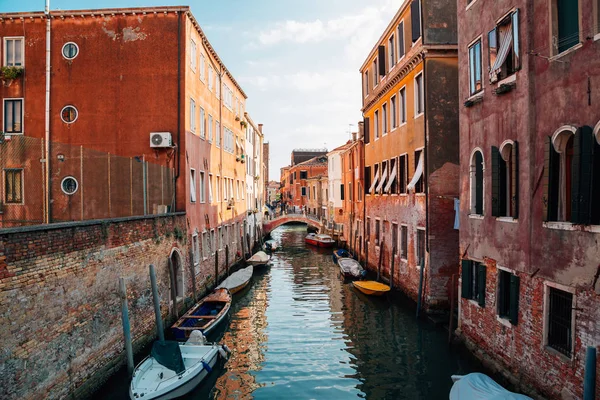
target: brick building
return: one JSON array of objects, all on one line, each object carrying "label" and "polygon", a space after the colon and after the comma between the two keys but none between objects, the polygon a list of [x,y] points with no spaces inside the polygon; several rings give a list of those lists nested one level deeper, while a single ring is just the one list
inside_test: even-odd
[{"label": "brick building", "polygon": [[302,212],[308,207],[307,179],[320,175],[327,176],[327,158],[326,153],[314,157],[304,161],[298,162],[306,156],[305,152],[295,150],[292,154],[292,165],[281,168],[282,202],[284,202],[286,207],[289,211]]},{"label": "brick building", "polygon": [[599,345],[600,287],[598,280],[600,205],[600,111],[594,105],[600,101],[599,68],[591,61],[600,58],[599,1],[523,0],[484,2],[475,0],[458,7],[460,100],[461,179],[460,210],[461,297],[459,319],[459,334],[482,359],[516,377],[524,389],[531,386],[548,398],[582,398],[586,347]]},{"label": "brick building", "polygon": [[459,271],[457,254],[458,232],[454,230],[454,198],[458,196],[458,135],[457,90],[458,86],[457,59],[456,2],[449,0],[406,0],[401,6],[367,57],[360,70],[363,84],[365,220],[362,228],[364,241],[362,249],[368,248],[368,269],[377,269],[380,257],[382,261],[381,270],[384,278],[390,279],[391,257],[395,257],[394,286],[399,287],[413,298],[417,298],[420,270],[420,261],[424,262],[424,277],[423,298],[425,306],[430,309],[448,306],[451,276]]},{"label": "brick building", "polygon": [[362,250],[362,241],[363,233],[361,229],[364,218],[364,183],[363,179],[364,167],[363,161],[364,143],[362,140],[363,129],[362,131],[363,123],[359,121],[359,133],[353,133],[352,141],[347,146],[340,154],[342,169],[342,180],[345,191],[344,198],[342,202],[342,215],[341,222],[344,226],[343,231],[342,240],[346,242],[349,247],[356,249],[357,254],[361,254]]},{"label": "brick building", "polygon": [[341,153],[351,145],[351,141],[348,142],[334,149],[327,153],[328,163],[328,205],[327,220],[328,228],[342,235],[343,233],[344,211],[344,204],[348,189],[345,185],[344,176],[344,168]]}]

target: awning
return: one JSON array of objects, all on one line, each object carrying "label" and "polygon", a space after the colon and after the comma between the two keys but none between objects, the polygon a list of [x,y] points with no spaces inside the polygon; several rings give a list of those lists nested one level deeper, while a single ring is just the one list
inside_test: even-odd
[{"label": "awning", "polygon": [[381,177],[380,182],[377,187],[376,192],[381,192],[383,186],[385,182],[387,175],[387,164],[386,166]]},{"label": "awning", "polygon": [[513,40],[512,33],[512,29],[509,28],[501,32],[500,39],[500,45],[496,59],[493,65],[490,70],[490,79],[493,83],[497,80],[497,76],[501,71],[502,66],[506,60],[509,52],[512,47]]},{"label": "awning", "polygon": [[373,191],[376,185],[379,178],[379,170],[378,170],[375,176],[370,188],[369,189],[369,193],[373,193]]},{"label": "awning", "polygon": [[397,163],[395,163],[393,168],[390,174],[390,176],[387,184],[385,187],[384,192],[387,193],[389,192],[396,178],[397,170]]},{"label": "awning", "polygon": [[423,152],[421,152],[417,166],[413,177],[409,184],[407,186],[407,190],[412,190],[414,189],[416,184],[422,176],[424,167],[424,157]]}]

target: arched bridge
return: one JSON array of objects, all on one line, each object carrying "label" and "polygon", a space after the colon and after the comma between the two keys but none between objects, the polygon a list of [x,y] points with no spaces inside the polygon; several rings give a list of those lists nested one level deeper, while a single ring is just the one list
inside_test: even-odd
[{"label": "arched bridge", "polygon": [[263,222],[263,228],[264,234],[268,234],[278,227],[287,223],[304,223],[308,225],[316,228],[321,230],[321,223],[317,218],[308,217],[303,214],[285,214],[276,218],[269,220]]}]

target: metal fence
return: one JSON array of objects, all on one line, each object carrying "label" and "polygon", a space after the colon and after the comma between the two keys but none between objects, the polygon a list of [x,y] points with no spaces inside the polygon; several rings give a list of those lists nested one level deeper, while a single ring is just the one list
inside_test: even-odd
[{"label": "metal fence", "polygon": [[140,157],[123,157],[78,146],[52,142],[50,148],[50,171],[47,180],[45,157],[45,144],[43,139],[22,136],[0,137],[0,168],[2,172],[2,195],[0,199],[0,228],[28,225],[155,214],[175,211],[174,184],[174,168],[151,163]]}]

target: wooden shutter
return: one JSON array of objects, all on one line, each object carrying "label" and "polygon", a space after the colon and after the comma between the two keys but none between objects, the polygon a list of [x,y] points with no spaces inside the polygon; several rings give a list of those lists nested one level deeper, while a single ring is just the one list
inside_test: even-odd
[{"label": "wooden shutter", "polygon": [[420,0],[412,0],[411,7],[411,17],[412,39],[413,43],[417,41],[421,35],[421,27],[420,4]]},{"label": "wooden shutter", "polygon": [[573,155],[571,173],[571,222],[578,224],[588,224],[590,219],[591,209],[591,187],[593,163],[593,149],[595,140],[592,133],[592,128],[585,126],[578,129],[575,134],[573,144]]},{"label": "wooden shutter", "polygon": [[485,307],[486,284],[486,265],[479,262],[477,266],[478,270],[478,289],[477,287],[478,293],[478,302],[480,307]]},{"label": "wooden shutter", "polygon": [[[594,205],[600,204],[600,144],[597,140],[594,144],[593,157],[593,161],[594,165],[592,169],[592,185],[591,204]],[[591,206],[591,213],[590,224],[595,225],[600,225],[600,207],[596,206]]]},{"label": "wooden shutter", "polygon": [[398,43],[399,51],[398,58],[400,58],[405,55],[404,38],[404,23],[403,21],[399,23],[398,34]]},{"label": "wooden shutter", "polygon": [[340,184],[340,190],[341,200],[344,200],[345,199],[344,184]]},{"label": "wooden shutter", "polygon": [[518,218],[519,206],[519,166],[518,147],[518,143],[519,142],[515,141],[512,146],[511,163],[512,167],[511,174],[511,193],[512,195],[510,200],[511,202],[510,206],[511,208],[511,216],[514,218]]},{"label": "wooden shutter", "polygon": [[509,315],[510,321],[513,325],[517,325],[518,321],[519,301],[519,295],[520,277],[511,274],[510,279],[510,306]]},{"label": "wooden shutter", "polygon": [[498,53],[498,49],[497,36],[496,28],[493,28],[488,34],[488,57],[489,64],[488,66],[490,71],[494,64]]},{"label": "wooden shutter", "polygon": [[545,156],[543,182],[543,212],[545,221],[557,221],[558,202],[559,162],[560,162],[559,155],[553,148],[551,137],[547,136],[545,143]]},{"label": "wooden shutter", "polygon": [[492,146],[491,155],[492,173],[491,171],[492,179],[492,216],[499,217],[501,212],[500,205],[501,192],[500,169],[500,164],[503,160],[501,158],[499,150],[497,147]]},{"label": "wooden shutter", "polygon": [[[471,282],[472,270],[472,260],[461,260],[461,269],[462,283],[461,296],[462,298],[471,299],[472,297],[472,286]],[[404,241],[404,235],[403,238]]]},{"label": "wooden shutter", "polygon": [[370,143],[370,119],[366,117],[365,116],[363,125],[364,131],[363,129],[364,135],[364,143],[366,144]]},{"label": "wooden shutter", "polygon": [[379,70],[378,72],[380,77],[382,77],[386,75],[386,56],[385,45],[380,45],[378,49],[378,64]]},{"label": "wooden shutter", "polygon": [[475,155],[475,193],[475,213],[479,215],[483,215],[483,204],[484,200],[483,191],[483,158],[481,152],[477,151]]},{"label": "wooden shutter", "polygon": [[519,8],[513,12],[512,17],[512,22],[513,44],[512,48],[513,56],[513,65],[515,70],[519,70],[521,66],[520,59],[520,50],[519,27]]}]

